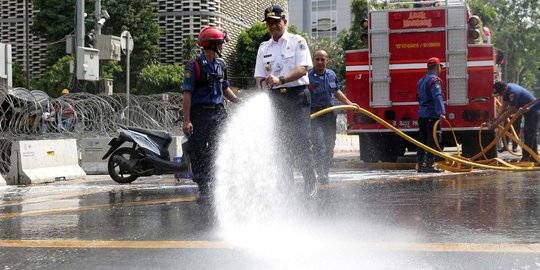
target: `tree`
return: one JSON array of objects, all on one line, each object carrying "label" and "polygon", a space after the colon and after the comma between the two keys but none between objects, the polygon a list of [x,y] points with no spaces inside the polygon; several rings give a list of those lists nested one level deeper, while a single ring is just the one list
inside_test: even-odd
[{"label": "tree", "polygon": [[536,0],[515,0],[510,3],[506,0],[492,0],[487,3],[485,1],[477,0],[480,4],[492,6],[495,10],[497,15],[491,27],[494,45],[505,53],[505,64],[503,68],[503,79],[511,82],[515,82],[529,89],[533,89],[537,82],[539,74],[537,67],[540,66],[540,48],[538,44],[540,40],[540,33],[537,31],[540,26],[540,3]]},{"label": "tree", "polygon": [[[67,34],[74,34],[74,27],[75,1],[55,0],[34,0],[32,3],[34,9],[40,11],[34,14],[30,31],[35,35],[45,39],[49,43],[47,51],[47,56],[45,63],[49,66],[54,64],[61,58],[66,55],[65,50],[65,42],[62,42]],[[90,12],[90,7],[85,4],[86,12]]]},{"label": "tree", "polygon": [[478,16],[481,20],[484,26],[491,28],[493,26],[497,16],[497,13],[495,9],[491,6],[486,5],[486,3],[482,0],[469,0],[468,3],[471,13],[472,14]]},{"label": "tree", "polygon": [[28,88],[27,84],[26,83],[26,77],[24,72],[20,64],[19,64],[15,62],[12,65],[13,86],[14,87],[19,87]]},{"label": "tree", "polygon": [[143,68],[139,76],[137,87],[135,94],[150,94],[170,92],[180,92],[182,87],[184,70],[184,66],[168,64],[152,64]]},{"label": "tree", "polygon": [[236,60],[234,64],[234,69],[238,78],[235,81],[238,86],[244,88],[248,86],[250,82],[254,84],[253,76],[257,53],[259,46],[263,41],[263,38],[268,31],[265,23],[261,22],[256,22],[252,27],[245,30],[240,33],[236,46]]},{"label": "tree", "polygon": [[[119,36],[123,31],[128,30],[133,37],[134,44],[134,48],[130,58],[130,83],[137,82],[138,75],[145,66],[152,64],[158,63],[159,45],[159,39],[162,31],[157,22],[159,15],[155,3],[149,0],[103,0],[103,6],[109,13],[111,18],[107,20],[101,32],[117,35]],[[125,87],[125,73],[115,74],[115,86],[120,88]],[[120,63],[123,68],[125,65],[126,58],[124,56]]]},{"label": "tree", "polygon": [[[135,48],[131,55],[131,80],[135,82],[140,71],[145,66],[152,63],[156,63],[159,50],[159,38],[162,31],[157,23],[158,14],[154,3],[150,0],[102,0],[102,7],[107,10],[111,18],[107,20],[102,30],[102,34],[111,34],[119,37],[123,30],[129,30],[134,40]],[[65,55],[65,42],[60,42],[66,34],[74,34],[75,1],[55,0],[33,0],[34,8],[40,11],[35,15],[31,29],[32,33],[44,38],[50,43],[58,42],[49,46],[46,64],[52,65]],[[94,1],[85,1],[85,10],[88,15],[85,21],[85,28],[88,34],[94,27]],[[115,82],[122,87],[125,80],[125,72],[115,74]],[[125,56],[121,62],[121,67],[125,66]]]},{"label": "tree", "polygon": [[62,58],[49,69],[46,73],[42,75],[38,82],[36,82],[33,88],[42,90],[51,96],[60,96],[60,94],[63,89],[68,87],[68,83],[70,79],[71,75],[69,71],[69,66],[71,61],[73,61],[73,56],[67,55]]},{"label": "tree", "polygon": [[182,50],[182,55],[184,62],[186,62],[196,57],[200,51],[199,47],[197,44],[196,40],[191,38],[187,37],[183,39]]},{"label": "tree", "polygon": [[360,24],[360,22],[368,16],[368,5],[367,0],[351,0],[352,21],[351,26],[348,32],[340,32],[338,36],[338,42],[343,45],[343,50],[350,50],[366,48],[366,45],[362,43],[360,38],[362,31]]},{"label": "tree", "polygon": [[335,46],[339,46],[341,49],[341,54],[336,55],[339,60],[336,64],[335,70],[340,81],[343,91],[346,91],[345,84],[346,75],[345,68],[345,52],[348,50],[362,49],[367,48],[367,45],[361,42],[361,34],[364,33],[360,25],[362,20],[368,18],[368,4],[367,0],[351,0],[352,21],[350,29],[347,31],[342,29],[338,34],[338,38]]}]

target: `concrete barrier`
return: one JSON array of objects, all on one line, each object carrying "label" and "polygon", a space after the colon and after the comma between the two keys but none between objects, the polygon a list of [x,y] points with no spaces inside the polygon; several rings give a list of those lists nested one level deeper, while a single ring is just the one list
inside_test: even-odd
[{"label": "concrete barrier", "polygon": [[75,139],[64,139],[60,140],[41,140],[19,141],[14,141],[12,145],[11,158],[11,167],[6,179],[8,184],[12,185],[25,184],[31,184],[51,182],[62,180],[68,180],[84,178],[86,175],[78,163],[77,147]]},{"label": "concrete barrier", "polygon": [[359,151],[359,136],[357,135],[351,135],[337,134],[336,138],[336,142],[334,150],[336,152],[344,152],[355,151]]},{"label": "concrete barrier", "polygon": [[80,167],[84,170],[86,174],[92,175],[99,174],[107,174],[107,160],[102,160],[103,155],[108,151],[109,147],[108,143],[113,138],[107,137],[103,137],[99,138],[84,138],[78,140],[79,151]]},{"label": "concrete barrier", "polygon": [[[80,164],[85,173],[91,175],[108,174],[107,167],[108,159],[102,161],[102,158],[109,149],[108,143],[113,138],[107,137],[103,137],[99,138],[83,138],[78,141],[80,158]],[[171,159],[176,156],[182,156],[181,140],[184,136],[173,136],[172,141],[168,149],[170,154]],[[132,146],[131,142],[126,144],[127,145]],[[125,145],[120,147],[126,147]]]}]

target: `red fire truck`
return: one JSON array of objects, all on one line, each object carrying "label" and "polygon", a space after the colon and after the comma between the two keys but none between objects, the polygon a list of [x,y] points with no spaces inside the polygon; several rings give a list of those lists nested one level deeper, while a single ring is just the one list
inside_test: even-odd
[{"label": "red fire truck", "polygon": [[[438,57],[444,65],[440,76],[444,84],[444,100],[448,119],[456,132],[457,137],[462,146],[464,156],[469,157],[480,152],[478,133],[481,124],[494,117],[495,104],[492,89],[494,78],[494,48],[490,43],[489,30],[482,26],[480,19],[476,16],[471,16],[468,7],[464,2],[456,0],[451,3],[447,1],[399,2],[387,2],[387,8],[369,11],[368,19],[363,22],[366,32],[363,39],[369,49],[346,51],[346,85],[348,98],[414,138],[418,132],[418,102],[416,101],[417,83],[427,72],[426,61],[432,57]],[[394,162],[407,151],[416,151],[416,147],[372,119],[356,111],[349,111],[347,117],[349,134],[358,134],[360,138],[360,157],[366,162],[374,162],[381,161]],[[449,128],[443,124],[443,146],[454,145]],[[495,137],[492,131],[482,130],[482,141],[485,146]],[[487,154],[490,158],[497,156],[494,148]]]}]

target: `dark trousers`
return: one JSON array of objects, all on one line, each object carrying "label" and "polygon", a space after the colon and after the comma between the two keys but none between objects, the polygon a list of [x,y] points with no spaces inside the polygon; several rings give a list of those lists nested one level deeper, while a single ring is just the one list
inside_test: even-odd
[{"label": "dark trousers", "polygon": [[[521,124],[523,117],[521,116],[512,124],[515,131],[519,139],[520,135],[521,127]],[[512,142],[512,146],[514,150],[518,145],[517,142],[513,141]]]},{"label": "dark trousers", "polygon": [[[433,130],[434,126],[438,119],[436,118],[419,118],[418,122],[419,128],[419,132],[418,141],[426,145],[427,146],[435,149],[436,147],[435,142],[433,136]],[[430,153],[419,147],[418,146],[417,153],[418,166],[425,166],[429,167],[433,165],[435,160],[434,154]],[[441,135],[440,124],[437,128],[438,138],[439,142],[441,142]]]},{"label": "dark trousers", "polygon": [[[335,112],[331,112],[326,114],[325,114],[311,120],[311,133],[313,145],[314,160],[317,174],[319,178],[328,178],[329,170],[331,166],[334,154],[334,149],[336,137],[336,120],[337,116]],[[325,108],[314,108],[310,113],[314,113]]]},{"label": "dark trousers", "polygon": [[192,107],[190,117],[193,127],[193,134],[189,137],[188,144],[188,154],[189,154],[192,167],[193,176],[192,180],[197,183],[201,192],[207,192],[209,188],[214,180],[214,165],[213,165],[217,148],[217,144],[221,127],[226,120],[227,115],[224,108],[206,109],[199,107]]},{"label": "dark trousers", "polygon": [[285,178],[293,179],[293,167],[296,161],[306,183],[312,183],[316,181],[316,178],[314,169],[312,147],[310,139],[310,108],[311,98],[306,86],[289,89],[286,93],[281,93],[277,90],[271,90],[271,99],[275,106],[276,117],[277,121],[277,131],[278,141],[280,141],[279,148],[280,153],[283,153],[283,158],[280,162],[285,174]]},{"label": "dark trousers", "polygon": [[[536,134],[537,126],[539,118],[537,111],[530,111],[523,114],[524,118],[524,131],[523,129],[524,137],[524,144],[531,148],[534,152],[534,153],[538,154],[537,150],[538,146],[537,143]],[[522,161],[535,161],[527,151],[522,151]]]}]

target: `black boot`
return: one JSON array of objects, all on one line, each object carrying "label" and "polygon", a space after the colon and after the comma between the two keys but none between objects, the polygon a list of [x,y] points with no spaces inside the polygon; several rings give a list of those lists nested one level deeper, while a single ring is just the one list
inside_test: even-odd
[{"label": "black boot", "polygon": [[427,173],[441,173],[445,171],[443,170],[441,170],[435,167],[431,166],[426,166],[423,170],[422,172]]}]

